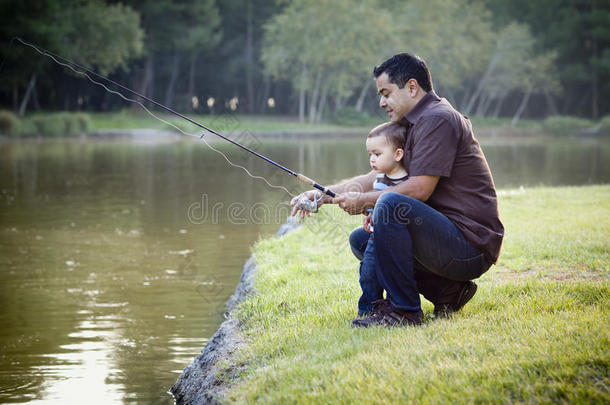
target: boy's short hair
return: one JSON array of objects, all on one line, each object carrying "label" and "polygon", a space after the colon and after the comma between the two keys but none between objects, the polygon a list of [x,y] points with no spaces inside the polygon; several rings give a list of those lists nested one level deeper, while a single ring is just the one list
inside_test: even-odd
[{"label": "boy's short hair", "polygon": [[406,142],[406,135],[407,131],[406,127],[395,122],[386,122],[372,129],[369,133],[367,137],[368,138],[384,135],[389,143],[396,149],[404,149]]}]

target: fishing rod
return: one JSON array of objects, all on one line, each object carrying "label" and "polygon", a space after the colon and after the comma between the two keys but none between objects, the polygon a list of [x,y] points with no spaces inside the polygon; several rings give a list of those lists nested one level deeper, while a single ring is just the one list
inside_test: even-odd
[{"label": "fishing rod", "polygon": [[[337,196],[332,190],[318,183],[306,176],[289,169],[282,165],[243,145],[200,123],[166,106],[119,83],[88,68],[59,55],[26,41],[19,37],[14,37],[18,41],[37,50],[44,55],[61,60],[70,65],[79,69],[83,72],[87,73],[112,84],[142,99],[147,101],[160,108],[189,122],[194,125],[227,141],[260,158],[295,177],[300,181],[311,186],[325,194],[331,197]],[[317,202],[322,198],[320,197],[314,201],[306,200],[301,200],[297,203],[300,207],[310,211],[315,211],[317,208]],[[205,134],[202,134],[200,138],[201,140]]]}]

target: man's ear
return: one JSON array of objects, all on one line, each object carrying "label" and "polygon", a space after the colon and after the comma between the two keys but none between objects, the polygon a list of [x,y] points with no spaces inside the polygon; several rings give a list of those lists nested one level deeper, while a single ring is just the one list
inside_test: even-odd
[{"label": "man's ear", "polygon": [[406,85],[408,89],[409,93],[412,97],[415,97],[417,95],[419,87],[419,85],[416,79],[412,78],[407,81]]},{"label": "man's ear", "polygon": [[404,155],[404,150],[401,148],[397,148],[394,153],[394,157],[395,161],[399,162],[403,157]]}]

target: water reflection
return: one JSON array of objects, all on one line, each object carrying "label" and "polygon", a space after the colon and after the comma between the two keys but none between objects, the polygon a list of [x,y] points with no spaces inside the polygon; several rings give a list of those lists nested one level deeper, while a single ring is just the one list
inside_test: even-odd
[{"label": "water reflection", "polygon": [[[273,234],[286,215],[289,195],[251,179],[197,142],[145,143],[119,142],[57,142],[0,143],[0,304],[3,309],[0,318],[0,402],[80,403],[84,397],[102,403],[124,402],[173,403],[166,391],[184,367],[195,357],[222,320],[221,310],[235,286],[252,244],[259,236]],[[523,141],[518,143],[492,140],[482,142],[498,188],[551,184],[606,183],[610,178],[608,162],[610,151],[608,141]],[[325,184],[368,170],[368,161],[362,138],[334,140],[291,139],[287,141],[264,139],[258,151]],[[233,159],[295,194],[303,190],[303,185],[270,165],[223,144],[217,145]]]}]

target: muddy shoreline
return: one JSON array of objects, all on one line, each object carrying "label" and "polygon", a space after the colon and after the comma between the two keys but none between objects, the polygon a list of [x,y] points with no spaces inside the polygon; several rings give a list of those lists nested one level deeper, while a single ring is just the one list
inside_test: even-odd
[{"label": "muddy shoreline", "polygon": [[[177,405],[188,404],[199,404],[220,403],[226,391],[237,376],[239,369],[234,369],[227,375],[225,369],[223,377],[219,376],[221,369],[217,364],[224,365],[239,348],[246,343],[240,335],[241,325],[234,315],[235,308],[252,292],[254,274],[256,273],[256,264],[253,254],[245,264],[238,284],[235,291],[226,304],[226,319],[193,362],[187,366],[169,391],[173,396]],[[275,237],[280,237],[297,228],[300,224],[289,220],[286,224],[282,225]]]}]

